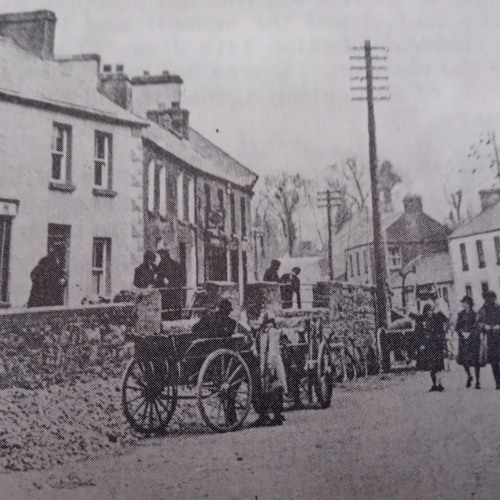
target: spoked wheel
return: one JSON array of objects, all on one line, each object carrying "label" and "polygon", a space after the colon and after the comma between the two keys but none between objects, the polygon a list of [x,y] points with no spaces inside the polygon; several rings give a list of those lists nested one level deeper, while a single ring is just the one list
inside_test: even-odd
[{"label": "spoked wheel", "polygon": [[122,405],[125,416],[129,423],[136,431],[147,434],[152,433],[158,433],[164,430],[173,416],[177,402],[177,366],[167,360],[139,361],[133,358],[128,364],[123,377],[122,386]]},{"label": "spoked wheel", "polygon": [[333,385],[342,383],[344,379],[344,364],[340,352],[333,348],[330,352],[330,359],[331,357],[330,367],[332,371],[331,376],[332,381]]},{"label": "spoked wheel", "polygon": [[367,376],[368,374],[368,368],[367,364],[366,357],[361,347],[357,346],[355,352],[355,353],[357,360],[357,372],[358,376],[363,377]]},{"label": "spoked wheel", "polygon": [[326,343],[322,343],[319,349],[319,353],[318,357],[315,389],[320,406],[325,409],[331,405],[333,386],[332,373],[332,359],[329,347]]},{"label": "spoked wheel", "polygon": [[355,381],[357,378],[357,373],[356,362],[351,353],[346,350],[344,352],[344,380]]},{"label": "spoked wheel", "polygon": [[208,427],[217,432],[233,431],[241,427],[250,410],[252,398],[252,387],[250,370],[241,356],[235,352],[227,349],[219,349],[210,354],[204,362],[198,375],[197,396],[198,406],[202,417]]}]

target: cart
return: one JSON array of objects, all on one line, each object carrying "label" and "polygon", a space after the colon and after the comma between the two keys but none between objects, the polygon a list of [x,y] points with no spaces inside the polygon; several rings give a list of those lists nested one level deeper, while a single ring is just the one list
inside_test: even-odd
[{"label": "cart", "polygon": [[335,368],[332,355],[328,341],[323,338],[322,324],[320,318],[312,318],[305,319],[305,328],[298,333],[298,342],[291,342],[286,338],[282,338],[282,357],[284,362],[287,379],[288,391],[285,399],[287,408],[294,408],[314,405],[318,405],[324,409],[330,407],[331,403],[335,378],[334,372]]},{"label": "cart", "polygon": [[252,396],[252,376],[248,363],[251,357],[251,342],[243,335],[221,338],[201,338],[193,334],[174,335],[165,336],[129,337],[135,344],[135,355],[129,362],[124,373],[122,383],[122,404],[125,417],[135,430],[145,434],[160,433],[165,430],[173,415],[180,400],[196,400],[199,411],[207,426],[218,433],[236,430],[242,426],[251,408]]}]

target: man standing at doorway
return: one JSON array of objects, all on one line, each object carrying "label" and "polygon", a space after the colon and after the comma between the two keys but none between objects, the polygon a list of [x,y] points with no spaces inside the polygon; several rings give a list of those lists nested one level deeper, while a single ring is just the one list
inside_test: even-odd
[{"label": "man standing at doorway", "polygon": [[162,249],[157,252],[160,256],[160,261],[157,268],[156,287],[161,289],[162,303],[162,319],[167,320],[174,320],[181,319],[182,314],[183,280],[183,271],[179,263],[172,259],[167,249]]}]

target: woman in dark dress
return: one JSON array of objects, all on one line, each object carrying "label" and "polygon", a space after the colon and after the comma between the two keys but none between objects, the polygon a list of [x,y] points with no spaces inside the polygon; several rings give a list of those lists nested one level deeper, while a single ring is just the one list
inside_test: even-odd
[{"label": "woman in dark dress", "polygon": [[470,368],[474,366],[476,381],[475,385],[476,389],[480,389],[480,368],[485,365],[485,349],[481,349],[481,333],[477,327],[476,318],[476,313],[473,309],[473,298],[465,296],[462,300],[463,309],[458,315],[455,329],[458,335],[459,341],[459,346],[457,363],[463,366],[467,375],[466,387],[470,389],[473,379]]},{"label": "woman in dark dress", "polygon": [[446,329],[448,321],[445,315],[439,311],[435,311],[433,305],[429,304],[425,304],[422,315],[417,319],[417,329],[422,337],[422,346],[426,367],[430,374],[432,382],[432,386],[429,392],[442,392],[444,389],[442,383],[442,373],[445,367],[444,364],[446,341]]}]

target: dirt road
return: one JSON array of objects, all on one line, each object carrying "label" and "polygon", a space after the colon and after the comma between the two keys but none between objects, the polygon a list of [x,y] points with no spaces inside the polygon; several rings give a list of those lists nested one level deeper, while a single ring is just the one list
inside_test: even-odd
[{"label": "dirt road", "polygon": [[286,423],[280,428],[248,429],[222,435],[207,433],[169,436],[147,440],[131,448],[125,455],[57,467],[49,470],[0,475],[0,497],[7,499],[85,499],[246,498],[250,499],[305,498],[373,499],[378,498],[424,499],[498,498],[500,493],[500,392],[494,390],[489,367],[484,370],[483,390],[465,389],[463,375],[456,366],[445,381],[447,389],[444,393],[428,393],[428,375],[423,373],[369,378],[336,390],[332,407],[327,410],[306,410],[287,413]]}]

